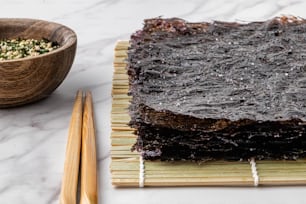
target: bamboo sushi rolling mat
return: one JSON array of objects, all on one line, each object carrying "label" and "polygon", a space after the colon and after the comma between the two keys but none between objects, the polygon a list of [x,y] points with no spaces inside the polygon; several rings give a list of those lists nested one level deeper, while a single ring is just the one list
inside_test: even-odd
[{"label": "bamboo sushi rolling mat", "polygon": [[126,73],[126,66],[127,50],[129,45],[128,41],[119,41],[115,47],[114,70],[112,96],[113,94],[111,124],[112,128],[111,139],[111,163],[112,185],[119,187],[132,187],[155,186],[241,186],[274,185],[306,185],[306,159],[294,161],[255,161],[253,160],[240,162],[216,161],[212,161],[200,163],[190,162],[171,162],[149,161],[143,161],[138,152],[130,152],[131,146],[136,142],[136,135],[133,134],[133,130],[127,125],[130,119],[128,113],[128,109],[130,97],[127,96],[128,88],[128,77]]}]

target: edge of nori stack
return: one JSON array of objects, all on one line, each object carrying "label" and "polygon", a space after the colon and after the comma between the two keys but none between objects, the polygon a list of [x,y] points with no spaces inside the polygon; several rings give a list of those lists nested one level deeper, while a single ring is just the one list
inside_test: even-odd
[{"label": "edge of nori stack", "polygon": [[[182,101],[173,99],[166,107],[165,92],[162,100],[158,101],[160,94],[162,88],[170,88],[173,92],[173,86],[168,85],[181,73],[185,78],[186,66],[178,66],[185,62],[176,60],[171,56],[162,61],[161,54],[164,48],[169,53],[169,48],[165,48],[163,44],[174,50],[206,43],[219,45],[217,51],[226,52],[232,45],[227,43],[226,39],[233,43],[233,38],[224,37],[224,32],[227,36],[232,32],[239,36],[238,30],[243,27],[243,29],[258,35],[265,34],[267,39],[272,36],[278,39],[281,34],[285,40],[290,33],[285,35],[286,31],[302,32],[305,38],[306,31],[305,20],[284,17],[273,19],[269,21],[244,24],[220,22],[206,23],[189,23],[181,19],[163,19],[159,18],[146,20],[143,30],[136,32],[131,38],[131,44],[128,54],[128,69],[130,88],[130,93],[133,97],[130,108],[131,121],[130,125],[137,130],[138,140],[134,148],[143,153],[145,159],[179,160],[184,159],[193,160],[222,159],[246,159],[253,156],[259,159],[295,159],[304,155],[305,119],[305,104],[299,104],[298,110],[296,104],[302,102],[291,96],[292,102],[287,104],[290,109],[284,114],[274,114],[266,109],[272,104],[261,104],[262,112],[259,116],[250,114],[247,109],[244,113],[238,109],[249,100],[250,95],[240,95],[239,91],[233,97],[239,114],[233,112],[229,114],[205,114],[206,108],[203,115],[195,112],[188,112],[186,108],[176,107],[179,102],[181,106]],[[278,42],[267,47],[267,52],[280,54],[280,59],[285,55],[291,57],[291,64],[295,58],[291,56],[302,58],[292,47],[280,46]],[[301,64],[299,68],[294,74],[302,73],[298,80],[302,81],[299,87],[294,87],[301,89],[306,86],[305,69],[305,64]],[[192,95],[201,95],[203,86],[199,86],[197,91],[183,96],[192,98]],[[181,90],[188,89],[193,83],[180,84]],[[192,36],[199,36],[206,42],[193,41]],[[204,59],[192,56],[192,62],[198,62]],[[261,53],[258,57],[258,61],[267,60]],[[210,141],[219,141],[205,146],[208,137]],[[248,81],[240,84],[249,84],[251,77],[245,77]],[[276,61],[266,66],[276,66],[278,62]],[[272,106],[280,102],[277,96]],[[286,82],[272,88],[286,86]],[[227,108],[228,97],[222,109]],[[223,53],[218,57],[229,57]],[[157,79],[155,85],[151,80],[153,79]],[[250,138],[259,138],[255,142]],[[191,82],[196,82],[196,75]],[[276,123],[269,130],[269,125]],[[196,140],[200,145],[193,145]],[[305,98],[301,98],[302,90],[300,90],[300,100]],[[209,41],[215,37],[214,43]],[[161,86],[157,83],[165,81]],[[167,62],[170,58],[174,63]],[[281,108],[286,107],[286,104],[282,104]],[[199,67],[193,66],[194,71]],[[207,147],[214,148],[213,152]],[[259,36],[252,36],[257,40]],[[258,74],[265,74],[261,70]],[[281,64],[278,68],[284,69]],[[282,70],[286,76],[287,71]],[[226,75],[223,71],[220,75]],[[236,59],[232,57],[227,60]]]}]

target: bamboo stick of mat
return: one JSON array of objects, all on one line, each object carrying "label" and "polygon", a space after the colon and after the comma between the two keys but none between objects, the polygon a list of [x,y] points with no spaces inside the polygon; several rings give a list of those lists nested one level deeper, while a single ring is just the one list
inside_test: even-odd
[{"label": "bamboo stick of mat", "polygon": [[[139,154],[130,150],[137,137],[132,130],[127,124],[129,120],[128,109],[130,98],[127,94],[129,88],[126,71],[126,65],[127,51],[129,44],[127,41],[119,41],[115,48],[114,73],[112,95],[113,95],[111,125],[112,129],[111,138],[111,162],[112,184],[118,187],[139,187],[140,163]],[[145,161],[144,185],[147,186],[254,186],[254,180],[251,169],[251,166],[248,161],[239,162],[217,161],[213,161],[200,163],[190,162],[173,162]],[[306,159],[300,159],[296,161],[271,160],[265,161],[256,161],[257,172],[259,177],[259,185],[306,185]]]},{"label": "bamboo stick of mat", "polygon": [[98,196],[97,187],[97,169],[96,146],[96,142],[95,133],[94,120],[93,109],[92,96],[91,92],[86,92],[85,100],[83,117],[82,138],[82,149],[81,154],[82,158],[81,169],[81,185],[80,200],[80,204],[97,204],[97,194]]},{"label": "bamboo stick of mat", "polygon": [[64,168],[64,172],[62,182],[60,197],[60,204],[76,204],[77,192],[78,179],[79,171],[80,156],[81,146],[82,124],[82,116],[83,112],[82,110],[83,106],[82,97],[82,91],[78,91],[76,97],[72,113],[70,124],[67,144],[66,149],[66,154]]}]

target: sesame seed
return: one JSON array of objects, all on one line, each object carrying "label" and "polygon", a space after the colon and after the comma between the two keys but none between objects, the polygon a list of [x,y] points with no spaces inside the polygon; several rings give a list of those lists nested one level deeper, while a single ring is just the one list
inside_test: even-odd
[{"label": "sesame seed", "polygon": [[43,39],[39,40],[31,39],[7,39],[3,40],[0,40],[0,61],[17,59],[34,56],[37,56],[41,54],[47,53],[56,49],[59,47],[58,43],[47,41],[49,40]]}]

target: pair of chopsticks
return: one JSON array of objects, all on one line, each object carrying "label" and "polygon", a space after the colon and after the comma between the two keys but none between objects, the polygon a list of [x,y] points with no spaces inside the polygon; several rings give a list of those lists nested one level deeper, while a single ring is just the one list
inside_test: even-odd
[{"label": "pair of chopsticks", "polygon": [[73,109],[66,149],[66,156],[60,196],[60,204],[76,204],[77,200],[78,180],[79,176],[80,160],[81,158],[81,173],[80,177],[81,179],[80,200],[80,204],[97,204],[97,173],[96,150],[95,134],[93,110],[92,95],[90,92],[86,92],[85,96],[84,109],[83,106],[83,93],[79,90],[77,93]]}]

